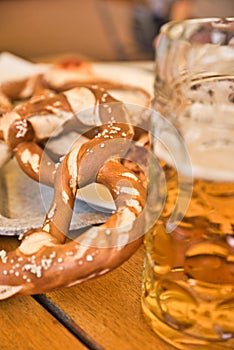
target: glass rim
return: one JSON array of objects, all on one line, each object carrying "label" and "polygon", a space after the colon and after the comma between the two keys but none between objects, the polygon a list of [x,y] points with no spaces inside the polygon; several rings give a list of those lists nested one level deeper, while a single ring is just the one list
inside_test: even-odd
[{"label": "glass rim", "polygon": [[164,24],[160,29],[160,34],[169,35],[170,35],[171,31],[176,27],[182,26],[183,28],[191,25],[202,24],[212,24],[214,29],[227,30],[232,30],[234,33],[234,17],[232,16],[230,17],[208,17],[194,18],[190,18],[182,20],[172,20]]}]

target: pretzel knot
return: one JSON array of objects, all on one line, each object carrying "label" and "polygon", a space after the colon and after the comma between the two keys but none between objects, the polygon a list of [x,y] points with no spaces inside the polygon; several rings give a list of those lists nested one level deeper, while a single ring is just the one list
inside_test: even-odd
[{"label": "pretzel knot", "polygon": [[[9,113],[2,122],[5,144],[16,157],[19,163],[28,175],[37,180],[54,186],[54,196],[41,228],[31,229],[24,233],[21,243],[17,249],[10,252],[0,251],[0,300],[21,294],[33,294],[40,293],[63,287],[72,286],[102,275],[115,268],[128,259],[142,243],[144,228],[144,208],[146,204],[147,189],[145,183],[138,175],[123,164],[123,160],[132,145],[135,129],[127,119],[127,114],[122,103],[113,107],[114,114],[108,113],[106,108],[100,108],[99,113],[100,118],[98,126],[85,125],[84,121],[74,117],[74,111],[63,93],[62,97],[65,110],[74,127],[74,119],[78,125],[84,129],[85,133],[80,142],[76,142],[60,163],[56,164],[41,149],[39,141],[43,139],[45,135],[41,136],[37,126],[37,120],[32,119],[27,106],[20,107]],[[105,223],[99,226],[94,226],[73,240],[67,238],[76,197],[77,190],[94,182],[105,185],[109,190],[116,204],[116,210]],[[107,103],[116,102],[106,91],[101,89],[101,96],[109,99]],[[56,124],[54,130],[62,125],[63,129],[66,122]],[[88,88],[93,94],[95,89]]]}]

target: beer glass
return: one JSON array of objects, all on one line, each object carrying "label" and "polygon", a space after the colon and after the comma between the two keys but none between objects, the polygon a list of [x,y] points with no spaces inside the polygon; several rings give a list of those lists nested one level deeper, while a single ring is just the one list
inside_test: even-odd
[{"label": "beer glass", "polygon": [[151,196],[147,215],[151,217],[150,208],[161,203],[161,210],[158,218],[146,233],[145,246],[146,251],[142,297],[142,307],[145,318],[156,334],[179,349],[219,350],[226,349],[234,349],[234,18],[203,18],[168,23],[162,27],[156,46],[155,79],[155,93],[151,125],[151,149],[160,164],[161,171],[154,171],[151,166],[149,173],[149,184],[164,174],[166,186],[164,200],[159,195]]}]

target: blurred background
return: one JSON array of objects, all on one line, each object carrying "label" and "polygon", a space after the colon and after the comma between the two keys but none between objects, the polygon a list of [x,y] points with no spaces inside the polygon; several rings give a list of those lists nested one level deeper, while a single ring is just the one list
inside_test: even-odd
[{"label": "blurred background", "polygon": [[0,0],[0,52],[7,51],[28,59],[37,60],[47,60],[62,54],[79,54],[85,58],[105,61],[124,60],[146,60],[154,58],[153,41],[160,29],[161,25],[169,20],[196,17],[229,16],[234,16],[234,0]]}]

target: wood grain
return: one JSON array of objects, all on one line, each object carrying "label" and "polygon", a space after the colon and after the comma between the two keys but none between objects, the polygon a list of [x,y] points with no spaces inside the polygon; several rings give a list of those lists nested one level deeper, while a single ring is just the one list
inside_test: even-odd
[{"label": "wood grain", "polygon": [[64,349],[69,350],[83,350],[87,348],[43,308],[31,297],[17,297],[6,300],[0,302],[0,328],[1,332],[0,339],[0,350],[39,350],[43,349],[58,350]]},{"label": "wood grain", "polygon": [[[19,349],[30,350],[39,350],[44,349],[61,350],[61,344],[63,349],[70,350],[83,350],[87,348],[61,324],[46,310],[36,301],[30,296],[24,296],[1,301],[0,302],[0,328],[1,332],[0,339],[0,350],[15,350]],[[17,247],[19,243],[17,237],[10,237],[2,236],[0,240],[0,250],[3,249],[8,251]]]},{"label": "wood grain", "polygon": [[93,281],[90,281],[75,287],[65,289],[45,294],[49,299],[55,303],[62,309],[87,333],[98,343],[107,350],[139,350],[172,350],[174,348],[164,342],[152,332],[146,323],[142,314],[140,301],[144,250],[142,246],[135,255],[130,260],[114,271]]}]

